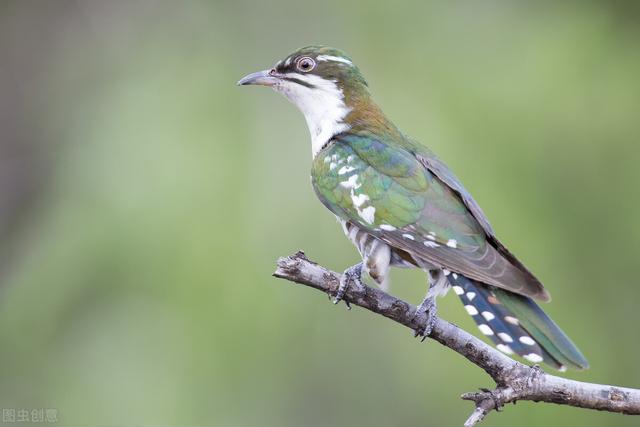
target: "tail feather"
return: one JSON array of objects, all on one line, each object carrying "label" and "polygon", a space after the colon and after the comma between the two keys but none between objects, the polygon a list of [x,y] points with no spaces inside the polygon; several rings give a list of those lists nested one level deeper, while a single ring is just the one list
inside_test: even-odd
[{"label": "tail feather", "polygon": [[543,362],[559,370],[564,370],[568,366],[579,369],[588,368],[588,363],[577,348],[552,320],[542,311],[534,301],[530,298],[477,282],[459,274],[451,273],[447,277],[455,292],[459,296],[467,311],[477,324],[481,332],[491,339],[498,349],[507,354],[515,353],[529,361],[536,363]]},{"label": "tail feather", "polygon": [[493,290],[498,300],[519,318],[524,329],[528,331],[549,354],[561,364],[577,369],[587,369],[589,365],[587,360],[577,347],[570,339],[542,309],[530,298],[520,295],[504,291],[497,288]]}]

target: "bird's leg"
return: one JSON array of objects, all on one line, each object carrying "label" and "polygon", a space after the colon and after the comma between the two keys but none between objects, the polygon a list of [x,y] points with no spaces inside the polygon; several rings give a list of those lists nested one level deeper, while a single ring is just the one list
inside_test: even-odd
[{"label": "bird's leg", "polygon": [[[362,275],[363,263],[361,262],[351,267],[350,267],[344,271],[340,279],[339,287],[338,288],[335,299],[333,300],[334,304],[338,304],[344,297],[346,290],[351,281],[360,287],[364,286],[361,276]],[[351,308],[349,303],[345,299],[345,303],[348,309]]]},{"label": "bird's leg", "polygon": [[437,279],[433,277],[429,273],[429,289],[425,297],[422,302],[417,308],[415,315],[416,317],[425,314],[426,318],[425,324],[414,331],[414,336],[417,337],[421,336],[423,341],[430,335],[437,317],[437,307],[435,299],[435,294],[433,293],[433,289],[437,282]]},{"label": "bird's leg", "polygon": [[423,301],[418,307],[415,314],[416,317],[422,314],[426,314],[426,320],[423,326],[418,328],[413,332],[415,337],[421,336],[423,341],[430,335],[436,320],[437,316],[437,306],[435,300],[435,296],[426,296]]}]

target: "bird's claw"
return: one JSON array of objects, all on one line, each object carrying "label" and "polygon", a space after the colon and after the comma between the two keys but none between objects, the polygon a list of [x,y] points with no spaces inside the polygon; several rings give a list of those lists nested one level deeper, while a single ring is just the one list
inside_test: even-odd
[{"label": "bird's claw", "polygon": [[339,302],[344,300],[347,309],[351,309],[349,302],[344,299],[345,294],[348,287],[350,283],[354,283],[360,287],[364,286],[361,278],[362,272],[362,263],[359,263],[345,270],[340,278],[339,286],[335,297],[333,301],[334,304],[338,304]]},{"label": "bird's claw", "polygon": [[426,320],[423,325],[420,326],[414,330],[414,337],[422,337],[421,342],[423,342],[431,333],[435,324],[437,317],[437,308],[434,297],[428,297],[419,305],[415,313],[414,318],[419,316],[423,314],[426,316]]}]

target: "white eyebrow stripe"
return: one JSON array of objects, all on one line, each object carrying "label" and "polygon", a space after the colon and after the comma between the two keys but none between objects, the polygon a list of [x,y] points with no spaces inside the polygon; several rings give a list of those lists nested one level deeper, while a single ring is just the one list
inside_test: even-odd
[{"label": "white eyebrow stripe", "polygon": [[353,65],[351,61],[347,59],[340,57],[333,56],[329,55],[319,55],[316,59],[319,61],[332,61],[344,63],[349,65]]},{"label": "white eyebrow stripe", "polygon": [[289,66],[291,62],[291,57],[287,58],[286,63],[285,61],[285,66]]}]

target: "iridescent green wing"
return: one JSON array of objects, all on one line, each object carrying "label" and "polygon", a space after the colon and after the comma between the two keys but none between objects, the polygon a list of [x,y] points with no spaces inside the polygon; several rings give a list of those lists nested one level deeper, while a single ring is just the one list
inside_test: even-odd
[{"label": "iridescent green wing", "polygon": [[404,145],[409,151],[413,152],[418,160],[458,195],[470,212],[482,227],[486,234],[488,239],[493,247],[514,266],[526,276],[526,280],[534,284],[540,289],[540,293],[536,298],[546,301],[550,301],[550,296],[544,287],[537,279],[517,257],[507,249],[497,237],[484,213],[478,204],[451,170],[433,153],[425,147],[415,141],[408,139],[404,139]]},{"label": "iridescent green wing", "polygon": [[339,217],[351,221],[392,246],[410,253],[415,258],[429,264],[446,268],[482,282],[533,297],[545,298],[539,284],[530,282],[525,274],[502,256],[488,240],[486,232],[456,191],[434,174],[415,153],[399,144],[361,133],[341,135],[315,158],[312,173],[314,188],[322,202]]}]

